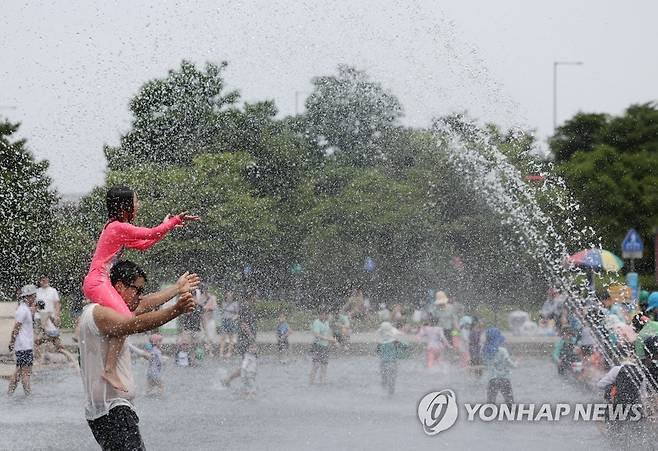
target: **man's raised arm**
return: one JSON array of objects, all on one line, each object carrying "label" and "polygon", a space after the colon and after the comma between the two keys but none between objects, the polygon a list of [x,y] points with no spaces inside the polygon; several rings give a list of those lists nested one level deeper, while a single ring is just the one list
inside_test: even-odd
[{"label": "man's raised arm", "polygon": [[164,324],[184,313],[193,311],[195,307],[195,302],[191,293],[188,292],[181,295],[175,305],[158,311],[146,313],[133,317],[127,317],[120,314],[112,309],[98,305],[93,309],[94,320],[101,333],[108,336],[124,336],[151,330]]},{"label": "man's raised arm", "polygon": [[201,280],[197,274],[192,274],[186,272],[182,275],[181,275],[175,284],[169,287],[154,293],[147,294],[141,298],[138,308],[134,311],[135,315],[141,315],[158,307],[177,295],[181,295],[196,288]]}]

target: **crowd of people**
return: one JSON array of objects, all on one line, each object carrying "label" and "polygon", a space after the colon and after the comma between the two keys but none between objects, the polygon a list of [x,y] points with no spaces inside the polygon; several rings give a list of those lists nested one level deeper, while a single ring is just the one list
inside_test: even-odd
[{"label": "crowd of people", "polygon": [[658,292],[639,291],[635,297],[629,286],[614,283],[598,295],[593,293],[586,299],[567,302],[567,296],[555,290],[551,291],[542,311],[542,320],[553,326],[559,338],[554,348],[553,357],[559,375],[570,377],[591,387],[600,389],[606,402],[616,405],[642,404],[647,410],[646,415],[655,415],[658,397],[658,298]]},{"label": "crowd of people", "polygon": [[[246,397],[255,397],[258,368],[258,324],[256,310],[257,291],[248,288],[240,292],[225,290],[221,304],[196,274],[184,273],[171,285],[155,293],[144,293],[148,275],[137,264],[121,258],[123,248],[146,250],[164,238],[170,231],[198,218],[185,212],[168,217],[157,227],[145,228],[132,225],[140,205],[136,194],[127,187],[113,187],[106,193],[108,220],[103,228],[82,289],[86,301],[74,308],[80,367],[86,398],[86,418],[94,437],[103,449],[143,449],[137,415],[132,403],[135,396],[135,386],[130,363],[130,353],[148,359],[147,392],[161,396],[165,389],[163,374],[163,337],[153,331],[177,318],[180,329],[175,347],[176,364],[189,366],[217,351],[220,359],[230,359],[235,353],[240,356],[239,362],[221,381],[226,388],[239,378]],[[471,377],[480,378],[486,372],[487,390],[483,395],[489,403],[496,403],[499,393],[506,404],[514,403],[510,371],[517,365],[504,345],[506,339],[497,327],[485,328],[484,322],[443,291],[437,290],[425,305],[413,307],[381,303],[375,312],[361,287],[352,291],[344,305],[334,311],[326,305],[320,306],[308,330],[311,336],[309,384],[325,384],[332,347],[345,351],[351,348],[352,321],[376,316],[378,321],[376,353],[384,392],[390,396],[395,393],[399,360],[410,356],[409,345],[414,342],[423,345],[425,367],[429,372],[443,373],[447,364],[461,366]],[[656,364],[658,357],[658,293],[641,293],[638,302],[634,302],[627,287],[611,287],[598,302],[576,304],[554,289],[541,312],[540,327],[555,330],[559,336],[554,355],[559,374],[572,374],[580,380],[597,380],[611,402],[640,398],[642,387],[658,388]],[[61,345],[61,301],[47,276],[41,276],[37,285],[27,284],[17,292],[19,303],[9,345],[16,358],[16,370],[9,382],[9,394],[13,393],[20,381],[26,394],[31,393],[30,376],[34,359],[45,359],[44,347],[63,354],[76,366],[78,361]],[[279,312],[276,329],[276,349],[283,364],[289,359],[291,329],[286,312]],[[150,333],[146,349],[133,346],[125,339],[130,334]]]}]

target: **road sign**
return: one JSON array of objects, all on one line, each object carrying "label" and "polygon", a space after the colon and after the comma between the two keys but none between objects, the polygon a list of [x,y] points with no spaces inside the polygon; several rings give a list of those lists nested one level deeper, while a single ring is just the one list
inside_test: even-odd
[{"label": "road sign", "polygon": [[629,259],[638,259],[642,258],[643,254],[643,244],[642,240],[636,230],[630,229],[627,234],[622,243],[622,258]]}]

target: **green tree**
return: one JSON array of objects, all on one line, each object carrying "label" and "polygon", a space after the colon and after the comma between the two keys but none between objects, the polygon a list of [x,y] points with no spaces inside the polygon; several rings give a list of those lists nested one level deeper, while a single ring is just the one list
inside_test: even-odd
[{"label": "green tree", "polygon": [[37,162],[26,147],[26,140],[13,138],[20,125],[4,120],[0,123],[0,244],[0,259],[3,263],[0,267],[0,299],[5,299],[14,295],[16,289],[22,285],[34,281],[38,272],[42,270],[55,223],[53,211],[59,197],[51,185],[51,180],[47,175],[48,161]]},{"label": "green tree", "polygon": [[123,169],[144,163],[173,164],[189,164],[196,154],[221,150],[221,138],[231,134],[232,127],[230,123],[234,115],[235,102],[240,98],[236,91],[225,92],[223,72],[227,64],[206,64],[205,70],[201,70],[188,61],[183,61],[179,70],[170,70],[167,78],[151,80],[144,85],[130,103],[130,110],[133,116],[132,129],[122,138],[119,148],[106,147],[105,151],[110,169]]},{"label": "green tree", "polygon": [[[621,116],[611,117],[598,114],[578,114],[563,127],[559,128],[554,138],[550,140],[551,148],[556,155],[561,155],[557,168],[564,177],[582,206],[582,210],[589,223],[602,237],[602,245],[620,254],[620,244],[627,230],[634,226],[643,237],[646,248],[651,248],[654,239],[653,230],[657,223],[656,210],[658,206],[655,191],[658,181],[654,171],[658,161],[658,106],[655,102],[637,105],[631,105]],[[649,251],[639,266],[640,271],[653,271],[653,256]],[[584,129],[582,124],[592,125],[584,138],[578,132]]]},{"label": "green tree", "polygon": [[560,163],[569,160],[577,151],[586,152],[591,151],[596,144],[600,143],[604,133],[603,131],[608,122],[608,116],[604,114],[578,113],[571,119],[565,122],[565,124],[557,128],[555,134],[549,141],[550,146],[556,163]]},{"label": "green tree", "polygon": [[396,97],[381,87],[379,83],[371,81],[365,72],[359,71],[352,67],[340,65],[336,76],[322,76],[313,79],[314,90],[305,102],[306,110],[305,119],[309,136],[325,154],[335,154],[338,159],[355,166],[367,166],[381,160],[383,156],[379,144],[382,136],[398,126],[398,120],[402,114],[402,108]]}]

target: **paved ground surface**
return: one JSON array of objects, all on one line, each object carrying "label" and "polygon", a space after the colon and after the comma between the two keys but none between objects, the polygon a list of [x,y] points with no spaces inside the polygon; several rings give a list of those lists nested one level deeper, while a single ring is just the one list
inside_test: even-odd
[{"label": "paved ground surface", "polygon": [[[331,451],[351,449],[360,450],[486,450],[535,451],[565,449],[602,451],[629,449],[625,446],[612,446],[594,423],[570,421],[526,423],[469,422],[463,406],[454,427],[435,436],[425,436],[416,413],[419,400],[428,392],[448,388],[455,391],[459,404],[485,401],[486,381],[456,366],[444,366],[427,371],[419,355],[400,362],[396,394],[390,399],[381,390],[378,359],[369,355],[332,356],[329,361],[328,384],[319,386],[308,386],[308,375],[311,363],[307,355],[294,356],[288,364],[282,365],[272,355],[260,357],[257,381],[257,397],[246,400],[241,394],[241,382],[237,379],[228,390],[218,380],[239,363],[236,358],[226,362],[206,359],[196,368],[180,368],[169,362],[165,367],[166,394],[163,400],[145,397],[145,361],[137,361],[134,366],[139,393],[135,403],[147,450],[298,450]],[[11,398],[0,397],[0,450],[93,450],[98,448],[84,419],[81,380],[68,368],[44,371],[34,377],[32,398],[25,398],[20,390]],[[518,356],[520,366],[511,375],[516,402],[530,403],[599,400],[598,394],[584,391],[557,376],[555,368],[546,358]],[[6,390],[6,382],[0,381],[0,390]]]}]

